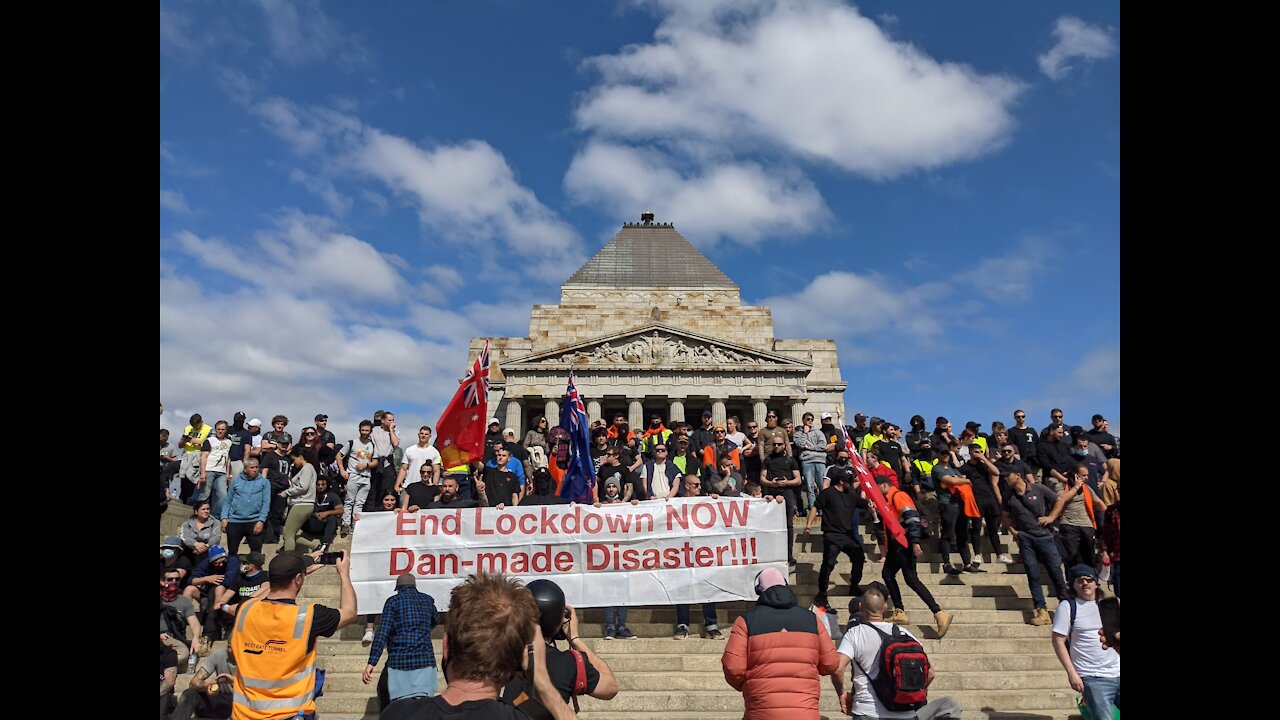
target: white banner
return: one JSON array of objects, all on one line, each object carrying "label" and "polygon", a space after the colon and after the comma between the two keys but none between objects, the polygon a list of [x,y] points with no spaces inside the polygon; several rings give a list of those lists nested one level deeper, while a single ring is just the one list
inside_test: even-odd
[{"label": "white banner", "polygon": [[572,605],[584,607],[650,605],[755,599],[754,578],[770,564],[787,574],[786,505],[755,499],[698,497],[601,506],[575,505],[424,510],[414,513],[365,513],[359,522],[352,549],[352,578],[361,614],[380,612],[400,573],[414,572],[419,590],[432,595],[439,610],[447,609],[452,588],[476,572],[503,572],[527,582],[540,577],[556,581]]}]

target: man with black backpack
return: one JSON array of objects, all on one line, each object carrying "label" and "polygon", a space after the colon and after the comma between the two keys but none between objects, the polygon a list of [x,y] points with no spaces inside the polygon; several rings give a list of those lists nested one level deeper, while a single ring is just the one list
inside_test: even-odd
[{"label": "man with black backpack", "polygon": [[[924,720],[961,717],[962,707],[954,698],[946,697],[933,702],[927,702],[927,687],[935,678],[927,656],[918,640],[906,630],[885,620],[884,615],[887,606],[886,591],[880,583],[871,583],[861,597],[860,617],[854,618],[838,649],[840,664],[831,680],[840,700],[841,711],[857,720],[916,719]],[[853,663],[853,690],[846,692],[844,688],[844,672]],[[893,673],[885,673],[885,667],[895,668]]]}]

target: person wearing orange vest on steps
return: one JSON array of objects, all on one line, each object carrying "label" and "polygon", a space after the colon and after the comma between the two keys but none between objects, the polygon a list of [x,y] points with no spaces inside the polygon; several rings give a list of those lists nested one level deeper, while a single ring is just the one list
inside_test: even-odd
[{"label": "person wearing orange vest on steps", "polygon": [[892,623],[907,624],[909,619],[904,609],[900,590],[895,575],[901,570],[905,582],[925,603],[933,614],[937,625],[937,635],[939,639],[944,637],[953,619],[953,614],[942,609],[916,573],[916,558],[923,554],[921,544],[924,535],[920,515],[910,497],[903,491],[893,487],[888,476],[879,476],[877,481],[887,503],[905,532],[908,544],[904,546],[894,537],[886,532],[886,543],[887,549],[882,576],[889,590],[894,607],[893,614],[885,619]]},{"label": "person wearing orange vest on steps", "polygon": [[1072,465],[1066,479],[1065,488],[1058,496],[1050,516],[1053,521],[1062,520],[1058,537],[1064,568],[1070,568],[1078,564],[1096,567],[1094,540],[1097,524],[1107,506],[1088,484],[1090,468],[1082,462]]},{"label": "person wearing orange vest on steps", "polygon": [[234,678],[232,720],[283,720],[296,717],[315,718],[316,706],[314,699],[315,685],[316,638],[331,636],[356,618],[356,599],[350,576],[350,556],[344,551],[335,566],[341,580],[340,607],[337,611],[319,604],[299,605],[296,599],[304,583],[304,576],[323,567],[315,563],[319,553],[308,556],[282,551],[271,560],[268,572],[270,586],[266,598],[243,601],[236,617],[229,645],[237,663]]}]

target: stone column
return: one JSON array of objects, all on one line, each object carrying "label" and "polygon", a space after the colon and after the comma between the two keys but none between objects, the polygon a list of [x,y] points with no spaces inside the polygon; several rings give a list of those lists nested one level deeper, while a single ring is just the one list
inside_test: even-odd
[{"label": "stone column", "polygon": [[560,421],[560,409],[558,401],[553,399],[545,400],[544,413],[548,420],[548,424],[549,428],[558,425]]},{"label": "stone column", "polygon": [[713,424],[725,424],[727,420],[727,414],[725,402],[719,399],[714,399],[712,402]]},{"label": "stone column", "polygon": [[[791,408],[791,415],[795,427],[802,427],[802,420],[805,410],[805,402],[798,400],[790,402]],[[815,422],[815,428],[820,424]]]},{"label": "stone column", "polygon": [[589,422],[600,418],[601,416],[602,409],[599,401],[595,400],[588,400],[586,404]]},{"label": "stone column", "polygon": [[643,406],[642,401],[634,399],[629,400],[628,415],[628,421],[630,428],[643,430],[645,423]]},{"label": "stone column", "polygon": [[760,429],[766,427],[766,417],[768,410],[767,404],[764,400],[756,399],[753,402],[753,409],[754,419]]},{"label": "stone column", "polygon": [[522,403],[521,399],[511,398],[507,402],[505,418],[506,422],[505,427],[515,430],[517,443],[523,440],[525,428],[523,426],[522,407]]},{"label": "stone column", "polygon": [[669,427],[676,422],[680,422],[685,421],[685,410],[683,400],[670,400],[668,417],[666,419],[666,425]]}]

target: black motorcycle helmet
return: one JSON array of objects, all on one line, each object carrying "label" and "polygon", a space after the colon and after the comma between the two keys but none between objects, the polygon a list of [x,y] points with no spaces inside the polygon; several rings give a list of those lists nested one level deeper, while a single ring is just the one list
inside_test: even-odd
[{"label": "black motorcycle helmet", "polygon": [[539,609],[539,623],[545,640],[564,639],[561,630],[566,618],[566,600],[562,589],[554,582],[544,579],[538,579],[528,583],[527,588],[532,594]]}]

